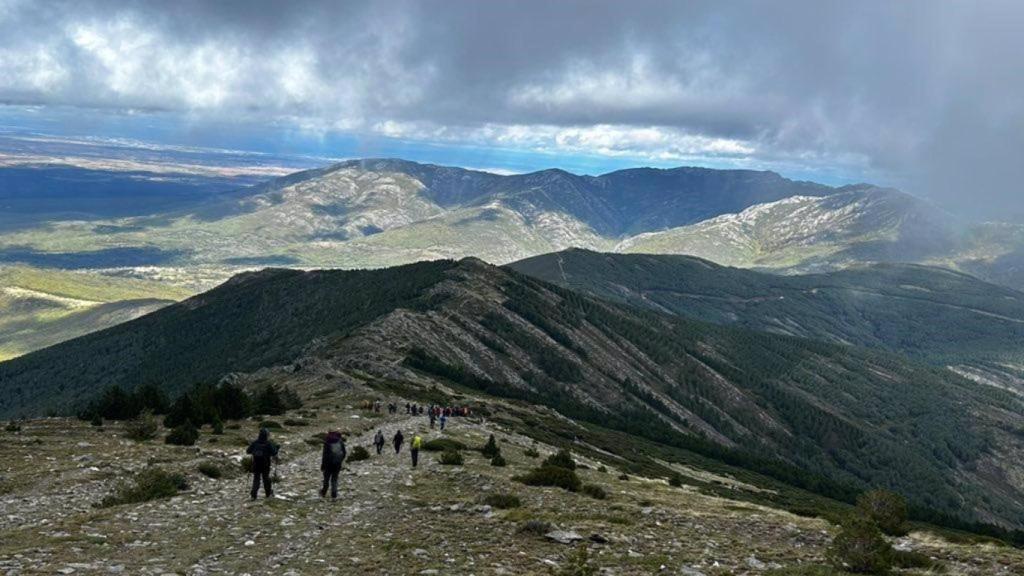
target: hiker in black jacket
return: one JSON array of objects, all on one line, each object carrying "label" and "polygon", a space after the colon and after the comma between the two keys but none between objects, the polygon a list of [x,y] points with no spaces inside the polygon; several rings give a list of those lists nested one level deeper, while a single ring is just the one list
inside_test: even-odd
[{"label": "hiker in black jacket", "polygon": [[252,468],[253,478],[251,492],[251,498],[255,500],[258,494],[261,478],[266,498],[273,496],[270,474],[271,466],[271,460],[276,458],[279,448],[269,440],[269,431],[265,428],[261,428],[257,440],[251,443],[247,449],[247,454],[252,455]]},{"label": "hiker in black jacket", "polygon": [[347,451],[342,437],[340,433],[336,431],[332,431],[327,434],[324,441],[321,464],[321,470],[323,473],[323,483],[320,492],[320,497],[325,497],[329,486],[330,486],[332,499],[336,499],[338,491],[338,477],[343,463],[347,455]]},{"label": "hiker in black jacket", "polygon": [[397,454],[399,453],[404,442],[404,438],[400,430],[396,432],[393,441],[395,452]]},{"label": "hiker in black jacket", "polygon": [[381,455],[385,443],[385,438],[383,434],[382,430],[378,430],[374,438],[373,443],[376,449],[376,454]]}]

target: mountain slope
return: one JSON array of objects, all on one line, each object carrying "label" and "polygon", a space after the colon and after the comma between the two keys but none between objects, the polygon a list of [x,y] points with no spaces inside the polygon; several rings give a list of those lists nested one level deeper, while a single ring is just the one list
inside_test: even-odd
[{"label": "mountain slope", "polygon": [[165,306],[188,295],[186,291],[154,283],[89,273],[64,272],[20,267],[0,268],[0,360],[7,359],[133,319]]},{"label": "mountain slope", "polygon": [[916,504],[969,517],[1021,526],[1024,512],[1018,504],[1024,492],[1017,467],[1024,445],[1021,399],[948,373],[869,351],[710,325],[598,300],[471,259],[460,262],[442,261],[376,271],[269,271],[241,276],[216,289],[134,321],[0,364],[0,414],[8,416],[72,407],[114,383],[129,387],[157,381],[173,392],[240,372],[301,375],[304,379],[344,381],[346,374],[428,384],[440,380],[555,408],[565,415],[751,466],[827,492],[841,489],[815,479],[817,474],[849,486],[887,485],[908,494]]},{"label": "mountain slope", "polygon": [[914,265],[881,264],[821,274],[783,276],[721,266],[692,256],[604,254],[582,250],[570,250],[514,262],[507,267],[543,280],[602,297],[706,321],[775,333],[888,350],[905,354],[939,365],[962,364],[1001,366],[1024,365],[1024,293],[989,284],[962,273]]}]

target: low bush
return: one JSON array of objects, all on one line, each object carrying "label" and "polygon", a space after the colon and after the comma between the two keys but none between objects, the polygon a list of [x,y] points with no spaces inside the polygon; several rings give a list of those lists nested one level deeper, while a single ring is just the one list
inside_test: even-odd
[{"label": "low bush", "polygon": [[212,434],[217,435],[224,435],[224,425],[220,418],[215,418],[213,423],[211,425],[211,430]]},{"label": "low bush", "polygon": [[299,419],[287,419],[283,421],[285,426],[302,427],[309,426],[309,422],[305,420]]},{"label": "low bush", "polygon": [[857,509],[867,518],[874,522],[885,534],[893,536],[902,536],[906,534],[907,508],[906,500],[900,495],[886,490],[872,490],[861,495],[857,501]]},{"label": "low bush", "polygon": [[149,412],[143,412],[136,418],[127,422],[124,427],[125,435],[128,438],[137,441],[145,441],[155,438],[158,430],[158,426],[155,417]]},{"label": "low bush", "polygon": [[576,464],[568,450],[563,449],[558,452],[548,457],[543,461],[541,466],[551,466],[564,468],[568,470],[576,470]]},{"label": "low bush", "polygon": [[213,479],[220,479],[223,475],[223,471],[219,466],[211,462],[203,462],[198,467],[198,471],[202,474]]},{"label": "low bush", "polygon": [[537,458],[541,455],[540,454],[535,448],[532,447],[525,450],[524,451],[524,455],[530,458]]},{"label": "low bush", "polygon": [[175,428],[165,437],[165,444],[184,446],[191,446],[195,444],[199,437],[199,431],[190,421],[186,421]]},{"label": "low bush", "polygon": [[241,469],[248,474],[252,474],[253,460],[251,456],[246,456],[241,459],[240,464]]},{"label": "low bush", "polygon": [[90,421],[90,424],[95,427],[102,427],[104,423],[101,415],[97,414],[94,414]]},{"label": "low bush", "polygon": [[4,429],[8,432],[19,432],[22,428],[20,424],[16,422],[12,421],[7,423]]},{"label": "low bush", "polygon": [[682,477],[678,472],[674,472],[668,479],[668,484],[673,487],[681,487],[683,483]]},{"label": "low bush", "polygon": [[451,450],[458,451],[466,449],[466,445],[453,439],[443,438],[439,438],[423,442],[422,449],[429,452],[443,452]]},{"label": "low bush", "polygon": [[550,523],[539,520],[528,520],[520,525],[518,529],[519,533],[527,534],[537,536],[543,536],[552,531],[553,527]]},{"label": "low bush", "polygon": [[602,465],[598,468],[598,472],[603,473],[607,473],[608,470],[607,470],[606,466]]},{"label": "low bush", "polygon": [[599,500],[603,500],[607,498],[607,493],[601,486],[593,484],[586,484],[581,489],[582,493],[586,495]]},{"label": "low bush", "polygon": [[933,571],[940,571],[945,567],[942,563],[922,553],[914,551],[908,551],[894,550],[892,556],[893,565],[899,568],[906,569],[918,568]]},{"label": "low bush", "polygon": [[521,507],[521,501],[518,496],[511,494],[505,494],[495,493],[487,496],[482,500],[483,504],[499,509],[509,509]]},{"label": "low bush", "polygon": [[365,447],[361,446],[356,446],[349,451],[347,458],[347,462],[354,462],[366,460],[370,458],[370,453]]},{"label": "low bush", "polygon": [[495,438],[493,434],[491,434],[486,444],[482,447],[480,451],[484,456],[492,458],[500,454],[500,449],[497,445]]},{"label": "low bush", "polygon": [[490,464],[495,467],[503,467],[507,465],[505,458],[499,453],[491,458]]},{"label": "low bush", "polygon": [[264,420],[259,423],[259,428],[265,428],[269,430],[279,430],[283,429],[282,424],[276,421],[270,420]]},{"label": "low bush", "polygon": [[441,453],[439,461],[442,465],[463,465],[464,461],[461,453],[455,450],[447,450]]},{"label": "low bush", "polygon": [[846,520],[827,552],[828,559],[837,568],[856,573],[875,574],[886,574],[893,564],[893,549],[885,539],[880,529],[870,520],[861,516],[855,516]]},{"label": "low bush", "polygon": [[114,493],[104,498],[100,503],[101,508],[132,503],[138,503],[163,498],[168,498],[189,487],[184,475],[168,472],[156,467],[148,468],[137,474],[132,483],[123,483],[116,489]]},{"label": "low bush", "polygon": [[629,480],[629,476],[627,474],[623,473],[621,473],[618,477],[619,480],[623,481],[627,481]]},{"label": "low bush", "polygon": [[556,576],[593,576],[599,573],[599,568],[590,562],[588,547],[584,544],[580,544],[576,549],[574,553],[568,557],[561,567],[556,571],[551,572]]},{"label": "low bush", "polygon": [[578,491],[582,485],[581,481],[574,471],[558,466],[541,466],[516,479],[527,485],[534,486],[543,486],[558,487],[573,492]]}]

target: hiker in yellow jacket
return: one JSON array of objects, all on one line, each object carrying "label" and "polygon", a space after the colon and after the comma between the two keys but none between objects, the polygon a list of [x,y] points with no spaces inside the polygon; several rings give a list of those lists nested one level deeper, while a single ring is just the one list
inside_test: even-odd
[{"label": "hiker in yellow jacket", "polygon": [[422,444],[422,439],[419,434],[415,434],[411,442],[410,446],[411,450],[410,450],[412,462],[412,467],[416,468],[418,461],[418,456],[419,450]]}]

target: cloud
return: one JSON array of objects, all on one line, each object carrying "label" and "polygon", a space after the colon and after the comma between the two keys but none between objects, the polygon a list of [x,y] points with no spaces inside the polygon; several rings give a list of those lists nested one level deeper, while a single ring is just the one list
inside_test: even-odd
[{"label": "cloud", "polygon": [[1024,146],[1024,69],[1015,60],[1023,51],[1024,4],[1011,0],[933,2],[928,0],[847,2],[693,2],[570,0],[549,3],[457,0],[406,2],[149,1],[129,2],[0,0],[0,101],[21,104],[181,112],[198,124],[208,120],[289,123],[311,132],[345,131],[360,134],[674,162],[722,161],[757,167],[791,166],[803,172],[836,169],[891,178],[953,207],[989,216],[1019,209],[1024,167],[1016,158]]}]

